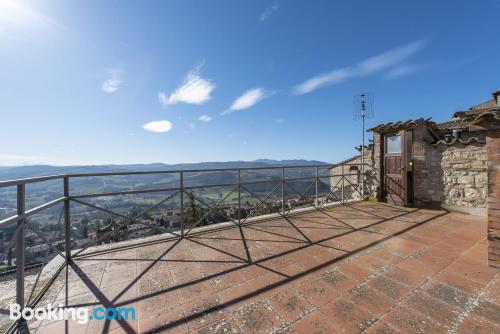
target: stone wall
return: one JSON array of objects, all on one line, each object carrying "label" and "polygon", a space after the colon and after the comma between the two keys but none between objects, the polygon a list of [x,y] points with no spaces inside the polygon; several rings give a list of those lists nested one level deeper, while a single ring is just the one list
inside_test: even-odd
[{"label": "stone wall", "polygon": [[[413,139],[414,161],[414,189],[415,207],[436,208],[443,207],[452,210],[459,210],[464,209],[469,212],[484,215],[487,204],[488,181],[486,148],[484,144],[473,143],[468,145],[456,144],[449,146],[445,145],[431,146],[426,138],[425,127],[414,129]],[[486,133],[474,132],[472,135],[484,141]],[[467,139],[469,133],[464,133],[461,139]]]},{"label": "stone wall", "polygon": [[[450,146],[442,144],[436,146],[429,144],[435,141],[425,126],[420,126],[411,130],[413,139],[412,143],[413,183],[413,206],[417,207],[438,209],[443,208],[453,211],[462,211],[474,214],[486,215],[486,211],[488,200],[488,169],[486,145],[476,142],[466,145],[458,143]],[[383,165],[382,156],[383,158],[382,136],[375,132],[373,151],[367,151],[366,162],[376,167],[367,176],[365,194],[381,199],[380,182]],[[461,139],[466,140],[469,136],[473,136],[484,142],[486,138],[486,131],[463,132]],[[349,184],[358,184],[359,177],[355,176],[349,176]],[[331,175],[341,174],[341,166],[331,169]],[[341,178],[332,176],[331,181],[332,187]],[[361,159],[356,159],[349,162],[350,165],[359,163]],[[345,173],[352,173],[355,171],[349,171],[349,166],[345,166]]]},{"label": "stone wall", "polygon": [[413,160],[413,183],[414,207],[433,208],[440,208],[443,198],[443,180],[441,167],[442,149],[434,147],[429,144],[434,140],[430,135],[425,126],[421,126],[412,130],[413,132],[413,142],[412,146]]},{"label": "stone wall", "polygon": [[373,163],[374,169],[373,173],[374,183],[372,191],[372,196],[381,202],[382,198],[382,186],[381,182],[382,178],[382,156],[383,158],[382,152],[383,148],[382,141],[382,136],[378,133],[374,133],[373,136]]},{"label": "stone wall", "polygon": [[[330,184],[332,193],[338,193],[343,184],[345,188],[345,199],[361,199],[361,191],[359,187],[361,183],[361,156],[348,160],[344,165],[340,164],[338,166],[330,168]],[[376,180],[375,170],[369,166],[374,166],[374,159],[373,148],[370,150],[366,149],[364,158],[365,168],[365,189],[364,194],[369,197],[376,196],[378,186],[378,182]],[[344,180],[342,180],[342,175],[344,175]]]},{"label": "stone wall", "polygon": [[[443,147],[441,166],[443,173],[443,203],[446,205],[475,208],[486,208],[487,204],[488,182],[486,145],[474,143],[466,146],[459,144]],[[475,135],[485,141],[485,134],[474,133]]]},{"label": "stone wall", "polygon": [[497,268],[500,268],[500,188],[500,130],[490,130],[488,134],[486,141],[488,161],[488,242],[488,260],[490,265]]},{"label": "stone wall", "polygon": [[[450,210],[461,210],[476,214],[486,214],[488,191],[488,182],[486,145],[477,143],[466,145],[457,143],[451,146],[443,145],[434,146],[430,144],[435,141],[425,126],[420,126],[411,130],[413,139],[412,145],[413,181],[413,205],[417,207],[438,209],[444,207]],[[375,134],[374,139],[375,143],[373,161],[379,172],[382,170],[382,156],[383,148],[380,134]],[[484,141],[487,133],[483,132],[463,133],[462,140],[471,135]],[[376,177],[380,181],[380,172]]]}]

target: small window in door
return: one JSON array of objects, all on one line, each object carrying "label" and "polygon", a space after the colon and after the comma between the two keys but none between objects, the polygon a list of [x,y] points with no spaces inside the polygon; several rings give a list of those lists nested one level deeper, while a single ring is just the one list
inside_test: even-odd
[{"label": "small window in door", "polygon": [[400,154],[401,152],[401,136],[399,135],[392,135],[386,137],[386,153],[389,154]]}]

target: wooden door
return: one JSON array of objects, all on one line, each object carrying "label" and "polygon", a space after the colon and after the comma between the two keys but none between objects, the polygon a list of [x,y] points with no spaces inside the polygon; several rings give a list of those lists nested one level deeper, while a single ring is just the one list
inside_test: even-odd
[{"label": "wooden door", "polygon": [[407,179],[405,165],[406,165],[405,142],[405,130],[398,132],[384,135],[384,161],[384,174],[383,193],[385,201],[392,204],[403,206],[407,205],[407,192],[406,187]]}]

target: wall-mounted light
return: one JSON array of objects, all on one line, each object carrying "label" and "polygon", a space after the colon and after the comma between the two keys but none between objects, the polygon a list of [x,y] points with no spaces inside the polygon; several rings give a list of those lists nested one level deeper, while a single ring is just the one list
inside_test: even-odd
[{"label": "wall-mounted light", "polygon": [[457,129],[453,129],[452,132],[454,138],[456,139],[460,139],[462,131],[461,129],[455,128]]}]

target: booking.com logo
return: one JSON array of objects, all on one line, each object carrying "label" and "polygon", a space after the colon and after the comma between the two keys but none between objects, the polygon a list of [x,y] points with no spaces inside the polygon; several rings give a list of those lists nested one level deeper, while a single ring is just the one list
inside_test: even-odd
[{"label": "booking.com logo", "polygon": [[82,307],[75,308],[71,307],[63,307],[62,302],[57,307],[53,308],[52,304],[48,304],[46,308],[37,308],[35,309],[27,307],[21,310],[20,304],[10,304],[10,320],[17,320],[21,318],[27,321],[34,319],[39,320],[75,320],[80,324],[86,323],[90,320],[136,320],[136,312],[134,307],[107,308],[101,307],[94,307],[90,313],[88,308]]}]

